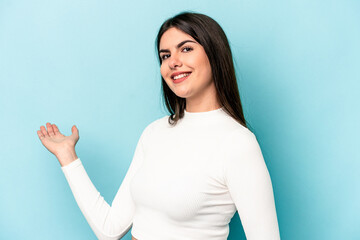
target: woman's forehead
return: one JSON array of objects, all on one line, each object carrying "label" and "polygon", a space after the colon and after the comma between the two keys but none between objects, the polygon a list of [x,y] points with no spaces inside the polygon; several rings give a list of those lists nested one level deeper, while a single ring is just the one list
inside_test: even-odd
[{"label": "woman's forehead", "polygon": [[159,49],[161,48],[165,48],[174,47],[179,43],[186,40],[191,40],[196,42],[196,40],[188,34],[174,27],[173,27],[164,32],[164,33],[161,37],[159,45]]}]

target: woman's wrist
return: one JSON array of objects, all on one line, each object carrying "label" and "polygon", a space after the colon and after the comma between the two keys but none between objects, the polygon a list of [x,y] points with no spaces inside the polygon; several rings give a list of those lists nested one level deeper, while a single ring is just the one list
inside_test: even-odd
[{"label": "woman's wrist", "polygon": [[74,161],[79,157],[77,156],[74,148],[70,148],[70,149],[65,150],[57,154],[56,155],[57,158],[61,166],[62,167],[63,167],[69,164]]}]

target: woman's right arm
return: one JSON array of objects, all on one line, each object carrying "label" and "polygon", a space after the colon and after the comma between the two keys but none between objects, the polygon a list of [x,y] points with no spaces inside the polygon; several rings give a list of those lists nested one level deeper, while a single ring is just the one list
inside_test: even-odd
[{"label": "woman's right arm", "polygon": [[135,207],[130,192],[130,182],[140,165],[141,151],[141,142],[139,142],[135,152],[133,160],[125,177],[110,207],[94,186],[87,174],[79,158],[78,159],[66,166],[62,167],[62,169],[71,189],[75,199],[79,207],[90,226],[94,232],[98,239],[107,240],[120,239],[128,232],[132,225],[133,216],[135,211]]},{"label": "woman's right arm", "polygon": [[[120,239],[128,232],[132,225],[132,221],[135,210],[135,207],[130,192],[130,183],[132,178],[142,163],[143,154],[141,136],[137,145],[133,158],[128,171],[113,201],[111,206],[107,203],[94,186],[86,172],[79,158],[73,159],[76,156],[70,151],[59,151],[55,153],[62,167],[61,168],[68,182],[77,203],[79,207],[98,239],[109,240]],[[47,136],[42,129],[43,136],[38,133],[40,139],[48,150],[52,152],[44,143],[43,141]],[[76,128],[72,135],[77,132]]]}]

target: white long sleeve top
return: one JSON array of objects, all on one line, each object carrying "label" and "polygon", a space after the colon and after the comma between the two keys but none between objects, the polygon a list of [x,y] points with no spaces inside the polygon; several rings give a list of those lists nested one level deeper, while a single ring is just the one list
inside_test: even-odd
[{"label": "white long sleeve top", "polygon": [[248,240],[276,240],[280,238],[272,185],[269,173],[255,135],[248,129],[242,126],[226,113],[222,108],[206,112],[185,112],[184,118],[180,119],[176,126],[168,125],[168,116],[156,120],[147,126],[140,136],[131,164],[111,205],[106,202],[92,183],[79,159],[63,167],[63,171],[79,207],[97,237],[105,240],[121,239],[132,226],[131,234],[139,240],[226,240],[229,233],[229,222],[237,210]]}]

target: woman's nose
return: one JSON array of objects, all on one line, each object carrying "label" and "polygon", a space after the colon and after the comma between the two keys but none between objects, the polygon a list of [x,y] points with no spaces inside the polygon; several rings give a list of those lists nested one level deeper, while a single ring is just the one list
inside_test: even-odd
[{"label": "woman's nose", "polygon": [[170,57],[169,66],[172,70],[173,69],[177,67],[181,67],[182,65],[181,60],[175,55],[174,55]]}]

